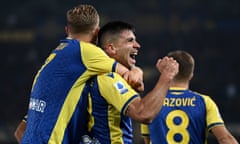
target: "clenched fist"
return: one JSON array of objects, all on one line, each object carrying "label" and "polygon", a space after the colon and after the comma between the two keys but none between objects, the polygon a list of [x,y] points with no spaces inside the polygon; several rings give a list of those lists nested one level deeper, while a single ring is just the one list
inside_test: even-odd
[{"label": "clenched fist", "polygon": [[179,70],[179,65],[176,60],[175,60],[171,57],[164,56],[166,57],[163,58],[158,60],[156,64],[156,67],[161,74],[163,78],[164,77],[166,79],[172,80],[175,77]]}]

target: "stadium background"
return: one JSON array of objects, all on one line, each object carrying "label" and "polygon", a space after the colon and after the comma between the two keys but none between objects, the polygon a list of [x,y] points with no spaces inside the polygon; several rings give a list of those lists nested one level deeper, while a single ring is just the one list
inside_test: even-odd
[{"label": "stadium background", "polygon": [[[35,74],[51,50],[55,48],[61,38],[64,38],[65,13],[67,9],[79,3],[86,3],[93,4],[99,12],[101,17],[101,25],[111,20],[123,20],[133,24],[136,28],[136,33],[138,40],[142,46],[138,58],[138,65],[142,67],[145,73],[144,77],[146,92],[152,87],[156,80],[157,76],[156,70],[154,69],[157,58],[166,55],[170,50],[181,49],[189,52],[196,58],[196,63],[195,76],[191,83],[191,89],[210,95],[217,103],[228,128],[239,141],[240,139],[240,117],[239,113],[240,103],[240,76],[239,54],[240,42],[239,38],[240,30],[240,1],[238,0],[164,0],[151,0],[145,1],[133,0],[129,1],[93,0],[74,0],[70,1],[64,0],[41,0],[37,1],[25,0],[2,0],[0,7],[1,10],[0,33],[1,82],[0,91],[1,98],[0,103],[0,144],[12,144],[16,143],[13,133],[17,125],[21,120],[27,110],[28,99],[34,74]],[[142,143],[139,133],[139,127],[138,123],[134,122],[134,143],[138,144]],[[209,136],[209,143],[216,143],[212,136]]]}]

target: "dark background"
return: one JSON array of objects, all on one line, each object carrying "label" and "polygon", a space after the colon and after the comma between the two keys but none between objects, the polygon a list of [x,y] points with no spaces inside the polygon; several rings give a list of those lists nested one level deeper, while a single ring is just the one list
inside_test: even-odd
[{"label": "dark background", "polygon": [[[135,25],[137,38],[141,45],[141,49],[138,58],[138,65],[142,67],[145,73],[144,77],[146,92],[151,89],[157,79],[157,73],[155,69],[156,59],[165,55],[170,51],[178,49],[185,50],[192,54],[196,61],[195,76],[191,83],[191,89],[211,96],[218,105],[224,119],[227,127],[239,141],[240,135],[240,116],[239,112],[240,104],[239,90],[240,86],[240,79],[239,75],[240,71],[239,59],[240,37],[240,0],[150,0],[144,1],[134,0],[128,1],[120,0],[116,1],[106,0],[74,0],[70,1],[64,0],[41,0],[37,1],[25,0],[2,0],[0,7],[1,11],[0,32],[1,83],[0,90],[1,99],[0,104],[0,143],[16,143],[13,134],[16,127],[26,113],[28,105],[28,100],[34,75],[46,58],[51,50],[56,47],[60,39],[65,37],[64,27],[65,25],[65,13],[68,9],[77,4],[84,3],[93,4],[99,12],[101,17],[101,25],[112,20],[123,20]],[[134,121],[134,143],[139,144],[143,142],[139,134],[139,124]],[[209,138],[209,143],[217,143],[211,134]]]}]

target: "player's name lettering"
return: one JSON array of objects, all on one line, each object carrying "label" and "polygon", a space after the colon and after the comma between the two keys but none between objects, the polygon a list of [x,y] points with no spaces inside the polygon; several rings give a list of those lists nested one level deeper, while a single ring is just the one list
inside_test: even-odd
[{"label": "player's name lettering", "polygon": [[32,110],[39,112],[42,112],[43,113],[46,106],[46,102],[42,100],[31,98],[30,97],[29,109]]},{"label": "player's name lettering", "polygon": [[170,107],[179,106],[193,106],[194,108],[196,99],[195,97],[191,98],[165,98],[164,103],[163,105],[166,106]]}]

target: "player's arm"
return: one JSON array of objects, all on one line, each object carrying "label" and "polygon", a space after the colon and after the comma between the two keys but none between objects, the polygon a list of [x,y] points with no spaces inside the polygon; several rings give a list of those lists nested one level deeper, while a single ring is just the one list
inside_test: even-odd
[{"label": "player's arm", "polygon": [[143,123],[150,123],[156,115],[157,115],[161,108],[165,97],[169,88],[170,84],[174,77],[178,72],[178,63],[172,58],[164,57],[161,61],[161,59],[157,62],[156,66],[158,70],[161,74],[159,77],[158,81],[153,89],[142,98],[139,97],[133,100],[129,105],[125,114],[137,121]]},{"label": "player's arm", "polygon": [[143,91],[144,89],[143,83],[142,81],[143,77],[143,73],[141,69],[137,67],[134,67],[130,70],[121,64],[117,62],[113,59],[108,56],[102,49],[97,47],[94,45],[89,44],[82,42],[80,43],[82,48],[81,50],[82,54],[82,58],[83,62],[89,71],[93,72],[93,75],[97,75],[110,72],[115,72],[121,75],[132,87],[138,91]]},{"label": "player's arm", "polygon": [[14,135],[18,143],[20,143],[26,127],[26,115],[24,118],[19,124],[16,129],[14,133]]},{"label": "player's arm", "polygon": [[222,126],[216,126],[211,129],[211,131],[215,137],[216,137],[219,144],[238,144],[237,140],[233,137],[231,133],[228,131],[224,125],[220,125]]},{"label": "player's arm", "polygon": [[211,131],[216,138],[219,143],[220,144],[238,144],[238,142],[236,140],[230,133],[226,128],[224,125],[224,123],[222,117],[221,117],[217,106],[215,102],[208,96],[207,96],[205,97],[204,97],[206,105],[206,109],[207,113],[206,117],[208,128],[209,126],[209,131]]}]

